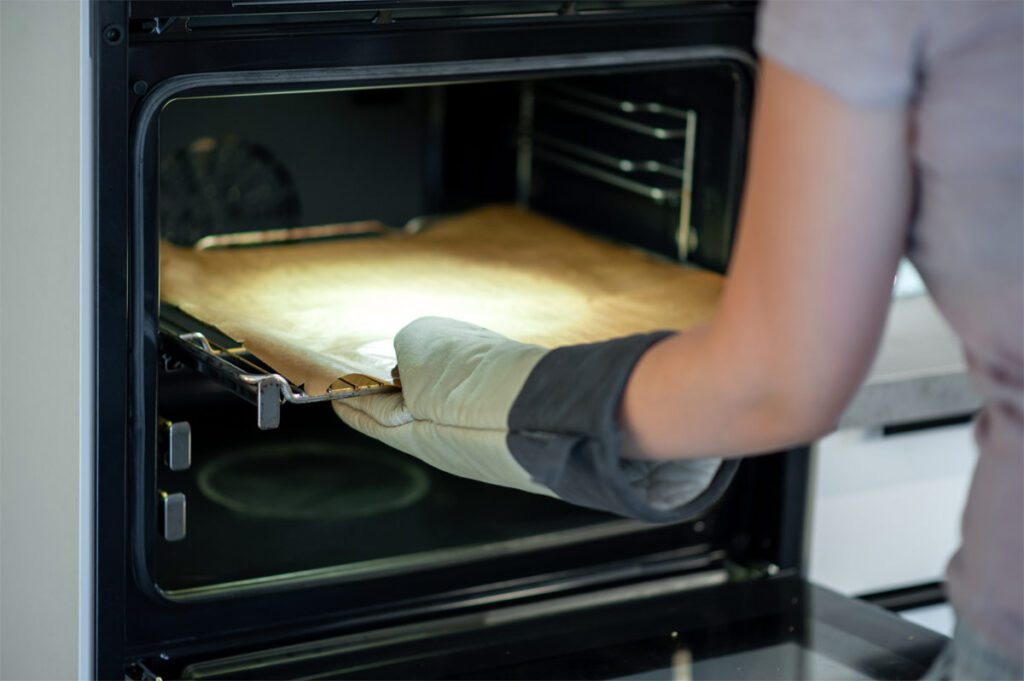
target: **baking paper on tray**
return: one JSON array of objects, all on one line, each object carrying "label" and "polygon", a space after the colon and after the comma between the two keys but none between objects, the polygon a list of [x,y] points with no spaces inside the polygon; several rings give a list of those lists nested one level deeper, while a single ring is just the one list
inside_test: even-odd
[{"label": "baking paper on tray", "polygon": [[466,320],[515,339],[550,347],[601,340],[660,329],[688,329],[711,319],[725,280],[719,275],[656,259],[637,250],[595,238],[516,206],[490,206],[436,221],[420,233],[313,243],[205,250],[161,244],[161,299],[243,343],[248,350],[310,394],[321,394],[342,374],[361,373],[389,383],[395,362],[392,340],[401,328],[418,317],[434,315]]}]

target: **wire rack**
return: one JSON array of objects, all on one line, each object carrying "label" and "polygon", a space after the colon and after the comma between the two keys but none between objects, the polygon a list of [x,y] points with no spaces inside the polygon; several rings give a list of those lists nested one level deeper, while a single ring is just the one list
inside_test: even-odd
[{"label": "wire rack", "polygon": [[[521,92],[521,120],[525,122],[519,136],[519,154],[521,194],[528,193],[533,163],[547,163],[645,198],[657,204],[678,207],[679,218],[677,236],[680,259],[686,260],[694,245],[695,236],[690,224],[697,127],[697,111],[675,107],[656,101],[637,101],[613,97],[581,87],[556,81],[525,83]],[[621,139],[625,135],[628,149],[631,135],[654,143],[656,157],[637,158],[624,156],[609,148],[608,139]],[[541,112],[554,112],[566,122],[560,127],[550,125],[550,117]],[[579,134],[573,129],[584,123],[589,125],[590,134]]]},{"label": "wire rack", "polygon": [[281,405],[285,403],[304,404],[339,400],[361,395],[396,391],[400,389],[398,374],[394,372],[392,382],[386,383],[362,374],[347,374],[336,379],[323,394],[309,394],[299,385],[294,384],[250,353],[243,345],[233,342],[225,336],[171,306],[163,305],[161,310],[160,345],[165,370],[172,371],[187,367],[213,379],[231,392],[257,405],[257,425],[262,431],[277,428],[281,421]]}]

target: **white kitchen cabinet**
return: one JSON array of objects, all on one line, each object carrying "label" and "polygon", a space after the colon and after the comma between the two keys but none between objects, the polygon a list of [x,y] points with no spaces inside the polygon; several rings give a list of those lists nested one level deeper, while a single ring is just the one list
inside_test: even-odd
[{"label": "white kitchen cabinet", "polygon": [[884,436],[880,430],[842,430],[817,442],[813,456],[809,535],[809,579],[849,595],[858,595],[941,581],[946,563],[959,543],[959,523],[976,455],[970,423]]}]

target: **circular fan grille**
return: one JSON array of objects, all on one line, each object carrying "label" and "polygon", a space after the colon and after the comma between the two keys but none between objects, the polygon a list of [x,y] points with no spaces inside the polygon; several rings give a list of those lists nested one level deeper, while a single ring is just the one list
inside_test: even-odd
[{"label": "circular fan grille", "polygon": [[206,235],[294,227],[300,217],[300,202],[292,177],[285,166],[266,148],[233,136],[199,138],[165,158],[161,163],[159,216],[161,237],[179,245],[191,245]]}]

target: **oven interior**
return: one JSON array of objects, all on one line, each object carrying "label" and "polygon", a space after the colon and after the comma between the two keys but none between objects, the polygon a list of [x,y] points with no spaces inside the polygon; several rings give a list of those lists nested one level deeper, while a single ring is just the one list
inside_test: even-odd
[{"label": "oven interior", "polygon": [[[721,273],[728,263],[742,176],[752,77],[746,65],[719,59],[636,70],[611,70],[568,76],[428,83],[317,91],[182,97],[168,101],[158,116],[160,238],[181,245],[200,245],[212,237],[287,228],[377,220],[396,230],[430,216],[456,213],[492,203],[517,203],[590,233]],[[643,525],[545,498],[449,476],[346,428],[326,404],[283,405],[278,428],[260,429],[252,402],[238,398],[239,388],[175,353],[174,337],[199,330],[223,348],[237,343],[166,304],[160,312],[163,355],[157,373],[156,412],[160,418],[156,454],[143,483],[151,520],[144,524],[148,579],[164,597],[178,600],[220,598],[262,590],[371,579],[515,557],[561,554],[552,566],[587,563],[612,541],[620,558],[674,551],[720,559],[737,536],[727,501],[695,520],[670,528]]]}]

